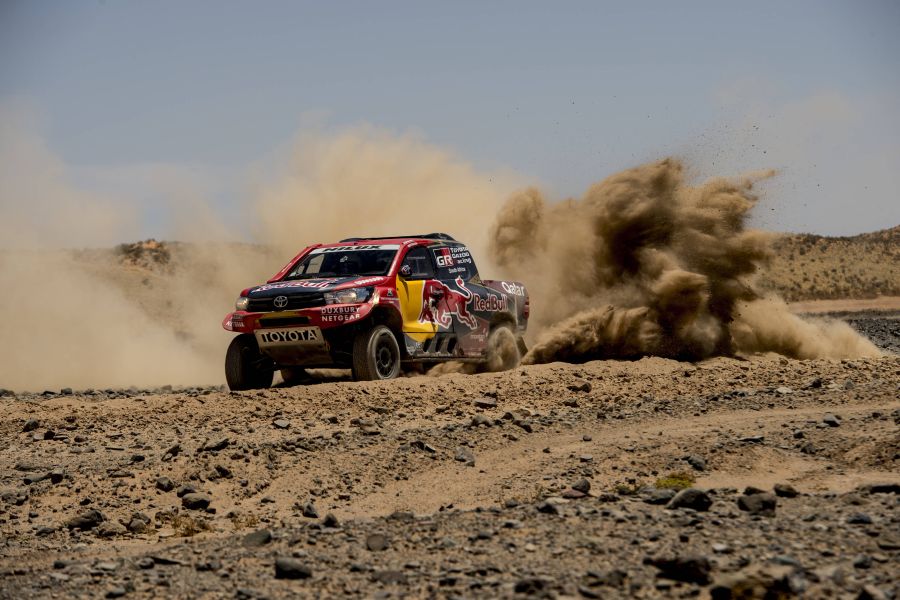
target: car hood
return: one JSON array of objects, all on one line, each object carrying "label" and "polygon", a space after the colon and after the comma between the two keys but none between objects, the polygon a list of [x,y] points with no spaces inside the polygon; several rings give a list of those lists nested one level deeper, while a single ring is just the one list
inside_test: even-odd
[{"label": "car hood", "polygon": [[334,277],[315,279],[304,279],[267,283],[250,289],[248,296],[252,298],[266,298],[281,295],[290,295],[308,293],[318,293],[353,287],[360,287],[380,285],[389,279],[385,276],[347,276],[343,277]]}]

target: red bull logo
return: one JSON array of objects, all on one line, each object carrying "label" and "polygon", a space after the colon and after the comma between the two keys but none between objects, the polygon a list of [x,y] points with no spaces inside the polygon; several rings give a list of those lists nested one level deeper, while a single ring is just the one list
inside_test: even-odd
[{"label": "red bull logo", "polygon": [[423,295],[422,310],[419,317],[420,322],[432,322],[445,329],[449,329],[452,325],[453,314],[463,323],[471,329],[477,329],[477,319],[468,311],[468,305],[473,299],[473,293],[465,287],[465,282],[459,277],[454,281],[459,290],[450,287],[439,281],[429,281],[423,288]]}]

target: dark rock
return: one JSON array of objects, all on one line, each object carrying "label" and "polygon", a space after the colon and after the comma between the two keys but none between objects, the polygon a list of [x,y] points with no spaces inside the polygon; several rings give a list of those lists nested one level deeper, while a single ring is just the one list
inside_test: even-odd
[{"label": "dark rock", "polygon": [[108,477],[113,478],[130,478],[135,476],[132,472],[120,469],[114,469],[108,473]]},{"label": "dark rock", "polygon": [[61,468],[57,468],[52,470],[48,475],[49,478],[53,484],[59,484],[64,480],[65,476],[65,470]]},{"label": "dark rock", "polygon": [[879,548],[883,550],[890,551],[895,551],[900,550],[900,537],[897,537],[889,535],[885,536],[883,535],[878,538],[876,543]]},{"label": "dark rock", "polygon": [[155,483],[155,487],[163,492],[167,492],[172,491],[175,487],[175,483],[169,478],[164,476],[157,478]]},{"label": "dark rock", "polygon": [[530,421],[522,419],[518,419],[513,422],[513,424],[519,427],[525,431],[525,432],[529,433],[533,432],[533,427]]},{"label": "dark rock", "polygon": [[687,508],[699,511],[708,511],[712,504],[712,500],[706,492],[696,488],[687,488],[679,492],[671,499],[667,505],[669,509]]},{"label": "dark rock", "polygon": [[656,505],[664,505],[668,503],[676,496],[676,492],[674,489],[666,488],[653,488],[644,493],[643,501],[649,504]]},{"label": "dark rock", "polygon": [[210,505],[211,501],[211,497],[206,494],[197,492],[191,492],[193,493],[188,493],[182,496],[182,506],[187,509],[192,510],[206,510]]},{"label": "dark rock", "polygon": [[558,515],[560,514],[560,509],[556,503],[546,501],[542,501],[536,505],[536,510],[541,513],[547,514]]},{"label": "dark rock", "polygon": [[435,454],[436,450],[433,446],[421,440],[416,440],[412,442],[411,441],[410,446],[419,450],[421,450],[430,454]]},{"label": "dark rock", "polygon": [[322,523],[323,527],[330,528],[336,528],[340,527],[339,521],[335,515],[329,512],[324,518]]},{"label": "dark rock", "polygon": [[214,442],[206,444],[201,448],[201,451],[213,452],[217,452],[226,449],[230,443],[230,439],[226,437],[218,440]]},{"label": "dark rock", "polygon": [[398,510],[393,512],[387,516],[387,520],[392,521],[397,521],[407,523],[412,523],[415,519],[415,514],[411,511]]},{"label": "dark rock", "polygon": [[870,584],[864,584],[860,590],[856,600],[888,600],[887,594],[875,586]]},{"label": "dark rock", "polygon": [[900,494],[900,483],[876,483],[874,484],[869,484],[861,487],[860,490],[873,494]]},{"label": "dark rock", "polygon": [[44,473],[30,473],[23,478],[24,485],[32,485],[39,482],[43,481],[48,478],[48,474]]},{"label": "dark rock", "polygon": [[839,427],[841,424],[841,420],[839,416],[829,413],[824,416],[822,422],[831,427]]},{"label": "dark rock", "polygon": [[707,462],[703,457],[696,455],[690,455],[684,458],[692,468],[698,471],[705,471],[707,467]]},{"label": "dark rock", "polygon": [[267,544],[272,541],[272,533],[267,529],[260,529],[244,536],[243,541],[243,545],[246,547],[259,547]]},{"label": "dark rock", "polygon": [[307,579],[312,577],[312,571],[310,567],[299,560],[291,557],[277,557],[275,560],[275,579]]},{"label": "dark rock", "polygon": [[485,426],[489,427],[494,424],[488,417],[483,414],[475,414],[472,418],[470,422],[470,427],[474,427]]},{"label": "dark rock", "polygon": [[[589,571],[582,580],[583,586],[590,588],[601,586],[605,586],[615,588],[622,588],[627,580],[628,575],[626,571],[619,569],[612,569],[608,571]],[[604,597],[599,595],[595,597]]]},{"label": "dark rock", "polygon": [[777,497],[792,498],[796,497],[800,494],[794,487],[789,484],[781,483],[774,485],[774,491]]},{"label": "dark rock", "polygon": [[748,598],[788,598],[796,596],[801,591],[799,581],[793,576],[795,568],[788,566],[779,566],[772,565],[764,567],[754,566],[738,572],[724,575],[718,579],[710,589],[710,595],[713,600],[733,600]]},{"label": "dark rock", "polygon": [[44,440],[52,440],[56,437],[56,433],[52,430],[49,430],[49,429],[44,432],[43,437]]},{"label": "dark rock", "polygon": [[587,393],[592,390],[592,386],[590,382],[585,381],[581,381],[567,386],[570,391]]},{"label": "dark rock", "polygon": [[765,437],[761,435],[757,435],[753,436],[749,436],[745,437],[739,439],[740,442],[745,443],[761,443],[765,441]]},{"label": "dark rock", "polygon": [[12,504],[19,506],[23,505],[28,498],[28,490],[8,490],[1,493],[0,496],[5,503]]},{"label": "dark rock", "polygon": [[195,493],[198,491],[196,487],[190,484],[186,484],[179,487],[176,492],[177,497],[181,498],[187,494],[191,493]]},{"label": "dark rock", "polygon": [[138,518],[141,517],[145,517],[145,515],[141,515],[138,513],[131,519],[126,527],[129,532],[137,534],[143,533],[150,528],[150,522],[149,518]]},{"label": "dark rock", "polygon": [[302,510],[302,515],[307,518],[315,519],[319,518],[319,513],[312,500],[303,505]]},{"label": "dark rock", "polygon": [[579,499],[587,497],[587,494],[573,488],[566,489],[561,494],[562,497],[568,499]]},{"label": "dark rock", "polygon": [[712,566],[708,558],[704,556],[678,556],[671,557],[650,558],[647,562],[659,570],[659,576],[672,580],[705,585],[709,583]]},{"label": "dark rock", "polygon": [[770,493],[756,493],[749,495],[743,495],[738,497],[737,504],[739,509],[753,515],[774,516],[777,505],[777,500],[775,495]]},{"label": "dark rock", "polygon": [[852,564],[855,568],[862,569],[867,569],[871,568],[873,562],[871,556],[863,554],[856,556]]},{"label": "dark rock", "polygon": [[69,519],[66,523],[66,527],[70,529],[89,530],[94,528],[104,521],[104,516],[97,510],[91,509],[80,513],[76,516]]},{"label": "dark rock", "polygon": [[22,431],[25,432],[30,432],[36,430],[40,424],[38,420],[34,419],[29,419],[24,423]]},{"label": "dark rock", "polygon": [[143,557],[138,559],[136,563],[137,567],[143,570],[146,570],[154,568],[155,562],[152,558],[148,557]]},{"label": "dark rock", "polygon": [[195,569],[199,572],[212,572],[220,570],[222,568],[222,564],[220,560],[213,559],[199,562],[195,565]]},{"label": "dark rock", "polygon": [[477,399],[474,401],[474,405],[479,408],[486,409],[492,409],[497,407],[497,403],[496,400],[489,399],[483,398],[485,399]]},{"label": "dark rock", "polygon": [[366,538],[366,546],[369,551],[376,552],[386,550],[389,546],[389,541],[385,535],[378,533],[368,534]]},{"label": "dark rock", "polygon": [[100,537],[107,538],[112,538],[122,536],[127,532],[127,528],[117,521],[105,521],[99,525],[96,530],[96,534]]},{"label": "dark rock", "polygon": [[406,582],[406,576],[402,571],[394,570],[383,570],[381,571],[375,571],[371,576],[372,581],[388,585],[391,584],[401,584]]},{"label": "dark rock", "polygon": [[543,594],[549,586],[549,581],[539,578],[525,578],[517,581],[514,586],[514,592],[518,594],[535,595]]},{"label": "dark rock", "polygon": [[107,591],[105,595],[106,598],[119,598],[125,596],[129,591],[123,586],[118,586]]},{"label": "dark rock", "polygon": [[591,488],[591,484],[589,480],[585,478],[582,478],[574,483],[571,487],[575,490],[583,493],[588,494]]},{"label": "dark rock", "polygon": [[872,519],[868,514],[862,513],[855,513],[848,516],[845,522],[849,524],[860,525],[866,525],[874,523]]},{"label": "dark rock", "polygon": [[185,566],[186,563],[178,559],[165,556],[161,555],[152,555],[148,556],[158,565],[171,566]]},{"label": "dark rock", "polygon": [[465,463],[467,467],[468,466],[475,467],[475,456],[473,452],[469,449],[465,447],[457,447],[454,457],[454,460]]}]

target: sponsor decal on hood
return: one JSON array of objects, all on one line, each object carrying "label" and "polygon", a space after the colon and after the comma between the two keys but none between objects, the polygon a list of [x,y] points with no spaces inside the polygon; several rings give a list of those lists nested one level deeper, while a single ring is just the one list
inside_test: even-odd
[{"label": "sponsor decal on hood", "polygon": [[277,293],[282,293],[286,291],[299,293],[332,291],[352,287],[364,287],[382,284],[387,278],[383,276],[353,276],[349,277],[312,279],[302,279],[269,283],[251,289],[249,293],[250,298],[267,297]]}]

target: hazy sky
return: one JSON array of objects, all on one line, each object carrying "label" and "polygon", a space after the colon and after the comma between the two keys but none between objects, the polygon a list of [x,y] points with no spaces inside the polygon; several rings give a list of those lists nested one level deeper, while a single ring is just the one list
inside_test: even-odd
[{"label": "hazy sky", "polygon": [[139,235],[167,236],[164,214],[167,197],[188,189],[233,219],[251,180],[268,171],[299,133],[309,129],[332,131],[367,124],[442,147],[482,172],[511,171],[521,182],[538,184],[554,197],[580,194],[589,184],[627,166],[673,154],[685,158],[700,175],[731,175],[772,166],[782,172],[767,188],[756,224],[775,229],[846,235],[900,224],[900,3],[894,1],[628,2],[143,2],[120,0],[69,2],[2,1],[0,9],[0,156],[10,159],[0,166],[0,207],[4,212],[22,210],[16,193],[43,175],[63,181],[81,197],[97,193],[108,203],[136,204],[141,221]]}]

